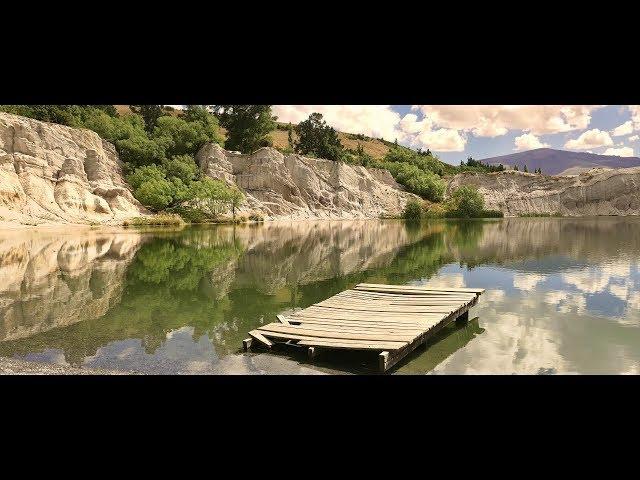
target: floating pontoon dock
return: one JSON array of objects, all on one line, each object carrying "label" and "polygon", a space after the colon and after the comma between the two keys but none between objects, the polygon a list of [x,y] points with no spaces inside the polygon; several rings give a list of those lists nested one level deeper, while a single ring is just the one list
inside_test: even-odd
[{"label": "floating pontoon dock", "polygon": [[249,332],[250,337],[243,341],[245,350],[250,349],[254,339],[270,349],[275,343],[291,344],[308,348],[309,357],[313,358],[319,349],[379,350],[379,367],[382,372],[386,371],[419,346],[426,343],[427,339],[454,320],[468,321],[468,311],[476,302],[485,289],[461,288],[438,288],[361,283],[353,289],[344,291],[325,300],[288,316],[277,315],[279,322],[271,323]]}]

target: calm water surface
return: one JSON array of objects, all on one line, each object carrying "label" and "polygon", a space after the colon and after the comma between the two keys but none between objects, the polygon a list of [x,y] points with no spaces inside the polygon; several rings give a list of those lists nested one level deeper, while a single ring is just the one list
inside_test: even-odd
[{"label": "calm water surface", "polygon": [[159,373],[366,373],[376,366],[370,354],[353,358],[334,356],[310,365],[296,352],[243,354],[239,348],[249,329],[274,321],[276,314],[302,308],[362,282],[486,288],[467,325],[450,327],[400,365],[396,373],[422,374],[427,373],[640,373],[640,218],[546,219],[520,218],[488,221],[435,222],[418,226],[396,221],[293,222],[250,226],[189,227],[180,231],[152,230],[40,230],[0,232],[0,356],[71,365]]}]

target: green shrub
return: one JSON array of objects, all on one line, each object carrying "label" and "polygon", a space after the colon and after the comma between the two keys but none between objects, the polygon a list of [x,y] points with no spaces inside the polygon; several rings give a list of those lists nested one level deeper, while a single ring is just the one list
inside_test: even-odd
[{"label": "green shrub", "polygon": [[123,226],[155,226],[159,225],[170,226],[179,226],[184,225],[184,222],[180,216],[173,214],[162,213],[147,217],[137,217],[123,222]]},{"label": "green shrub", "polygon": [[484,209],[484,198],[478,191],[476,187],[464,185],[455,190],[447,201],[445,206],[448,217],[461,218],[476,218],[480,217]]},{"label": "green shrub", "polygon": [[412,199],[407,202],[403,211],[402,217],[407,220],[413,220],[413,221],[421,219],[423,214],[423,210],[422,203],[416,200]]},{"label": "green shrub", "polygon": [[135,189],[134,194],[137,199],[145,206],[157,211],[165,209],[173,203],[176,192],[175,185],[164,178],[152,178],[144,181]]},{"label": "green shrub", "polygon": [[145,136],[140,135],[136,135],[125,139],[117,140],[115,144],[121,159],[131,167],[144,166],[142,165],[161,164],[166,158],[165,150],[163,146]]},{"label": "green shrub", "polygon": [[253,212],[248,216],[249,220],[256,222],[264,222],[264,218],[261,213]]},{"label": "green shrub", "polygon": [[211,130],[202,121],[194,121],[190,122],[182,118],[171,116],[162,116],[157,119],[155,127],[153,131],[152,138],[156,143],[162,146],[168,157],[188,154],[193,155],[206,143],[211,142],[216,142],[217,137],[215,129]]},{"label": "green shrub", "polygon": [[519,217],[563,217],[562,213],[558,212],[541,212],[539,213],[529,213],[519,214]]},{"label": "green shrub", "polygon": [[483,210],[481,216],[484,218],[500,218],[504,217],[504,213],[502,211],[498,210]]},{"label": "green shrub", "polygon": [[181,179],[183,183],[187,184],[196,178],[198,169],[194,159],[191,155],[184,154],[182,155],[174,155],[171,159],[163,161],[163,166],[165,170],[167,178],[175,177]]},{"label": "green shrub", "polygon": [[136,168],[132,173],[128,174],[126,178],[129,183],[133,188],[134,190],[138,188],[146,181],[155,179],[158,180],[165,180],[165,169],[154,164]]}]

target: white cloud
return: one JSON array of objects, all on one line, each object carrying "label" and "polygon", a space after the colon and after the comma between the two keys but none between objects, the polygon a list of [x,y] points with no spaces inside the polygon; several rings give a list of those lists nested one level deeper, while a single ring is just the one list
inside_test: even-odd
[{"label": "white cloud", "polygon": [[613,142],[608,132],[600,130],[596,128],[582,133],[577,139],[572,139],[566,142],[565,148],[576,150],[586,150],[599,147],[613,145]]},{"label": "white cloud", "polygon": [[446,129],[442,128],[437,130],[425,130],[417,136],[413,142],[413,144],[436,151],[449,152],[459,152],[464,151],[466,144],[466,138],[461,135],[460,132],[454,129]]},{"label": "white cloud", "polygon": [[437,126],[447,128],[472,132],[475,136],[492,137],[506,134],[510,130],[523,130],[538,135],[565,132],[587,128],[591,119],[591,112],[600,106],[554,106],[532,105],[486,105],[482,106],[462,105],[449,106],[425,105],[415,105],[412,109],[420,111]]},{"label": "white cloud", "polygon": [[434,151],[447,152],[455,152],[464,151],[467,139],[458,130],[441,128],[433,130],[433,124],[427,117],[419,121],[417,115],[411,113],[404,116],[400,122],[400,127],[410,140],[409,143],[415,147],[427,148]]},{"label": "white cloud", "polygon": [[615,128],[612,132],[612,136],[622,136],[631,134],[633,131],[633,122],[630,120]]},{"label": "white cloud", "polygon": [[542,143],[538,137],[529,133],[527,133],[522,135],[515,138],[515,150],[528,150],[540,148],[549,147],[549,144]]},{"label": "white cloud", "polygon": [[317,112],[322,114],[327,124],[342,132],[367,135],[376,138],[381,137],[389,141],[393,141],[397,138],[400,142],[405,136],[400,127],[401,118],[399,113],[393,111],[389,105],[273,105],[272,110],[280,122],[290,122],[296,124],[307,119],[311,113]]},{"label": "white cloud", "polygon": [[610,155],[624,157],[632,157],[634,156],[634,152],[633,148],[629,147],[622,147],[620,148],[608,148],[604,153],[604,155]]},{"label": "white cloud", "polygon": [[637,141],[640,137],[639,135],[633,135],[628,138],[628,141],[633,142],[633,141]]},{"label": "white cloud", "polygon": [[629,111],[631,114],[631,119],[634,125],[634,129],[640,130],[640,105],[629,105],[628,107]]}]

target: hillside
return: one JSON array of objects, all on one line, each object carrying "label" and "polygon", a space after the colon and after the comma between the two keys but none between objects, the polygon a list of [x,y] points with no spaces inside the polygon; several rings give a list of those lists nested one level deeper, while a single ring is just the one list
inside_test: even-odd
[{"label": "hillside", "polygon": [[[338,132],[338,136],[344,148],[347,149],[356,150],[360,143],[365,153],[372,156],[375,159],[382,159],[389,150],[389,145],[379,139],[358,135],[350,134],[342,132]],[[276,129],[268,135],[273,140],[273,147],[279,149],[285,149],[289,146],[288,139],[288,130]],[[124,115],[132,113],[128,105],[114,105],[119,115]],[[171,110],[167,109],[167,114],[173,115],[177,115],[181,112],[175,109]],[[280,128],[285,128],[289,124],[283,123],[278,123]],[[221,128],[223,135],[227,135],[225,129]],[[294,132],[294,139],[297,138]]]},{"label": "hillside", "polygon": [[541,167],[543,173],[552,175],[567,174],[576,174],[584,170],[596,167],[617,168],[627,168],[640,166],[640,157],[625,157],[601,155],[585,152],[576,152],[545,148],[526,151],[483,159],[483,162],[495,165],[501,164],[512,166],[517,165],[520,170],[526,165],[529,172]]}]

